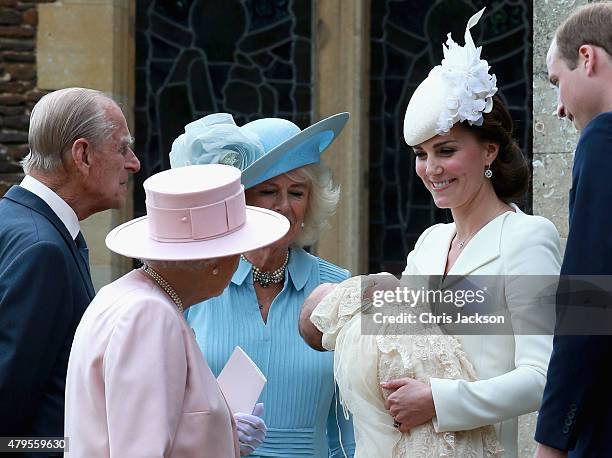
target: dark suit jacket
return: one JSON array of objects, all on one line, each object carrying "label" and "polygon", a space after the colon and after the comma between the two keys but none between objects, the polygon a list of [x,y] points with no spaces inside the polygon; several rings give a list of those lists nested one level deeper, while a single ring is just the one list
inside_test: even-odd
[{"label": "dark suit jacket", "polygon": [[13,186],[0,201],[0,436],[63,436],[64,401],[65,383],[69,355],[75,330],[85,309],[95,295],[88,267],[63,223],[44,201],[32,193],[18,186]]},{"label": "dark suit jacket", "polygon": [[[568,454],[574,457],[602,457],[611,455],[612,419],[612,391],[608,368],[612,360],[612,336],[583,336],[559,335],[555,338],[542,405],[540,410],[535,438],[538,442],[563,450],[573,451]],[[612,275],[612,163],[612,111],[598,115],[588,124],[582,133],[576,150],[569,206],[570,214],[570,224],[567,245],[561,271],[561,275]]]}]

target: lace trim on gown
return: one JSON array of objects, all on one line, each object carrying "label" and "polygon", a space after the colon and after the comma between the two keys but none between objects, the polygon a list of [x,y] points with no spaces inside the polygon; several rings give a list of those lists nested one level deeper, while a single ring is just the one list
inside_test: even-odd
[{"label": "lace trim on gown", "polygon": [[[410,457],[498,457],[502,452],[492,425],[466,431],[437,433],[432,421],[415,428],[408,434],[399,433],[393,426],[393,420],[384,407],[384,402],[391,393],[380,388],[380,382],[403,377],[411,377],[428,384],[431,377],[473,381],[477,379],[474,369],[457,338],[443,333],[435,326],[415,326],[414,334],[408,335],[386,334],[373,336],[361,335],[360,312],[372,305],[362,297],[362,281],[370,281],[363,277],[353,277],[339,284],[318,306],[311,315],[311,320],[323,334],[323,346],[329,350],[335,350],[334,372],[340,391],[340,402],[353,413],[357,448],[355,457],[387,457],[391,458]],[[394,328],[390,327],[385,330],[392,332]]]}]

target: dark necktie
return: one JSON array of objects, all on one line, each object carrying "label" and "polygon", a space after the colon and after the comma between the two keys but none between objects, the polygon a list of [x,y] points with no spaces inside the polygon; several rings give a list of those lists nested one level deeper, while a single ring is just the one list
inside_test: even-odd
[{"label": "dark necktie", "polygon": [[75,243],[80,254],[84,260],[88,270],[89,270],[89,251],[85,240],[81,232],[80,231],[75,239]]}]

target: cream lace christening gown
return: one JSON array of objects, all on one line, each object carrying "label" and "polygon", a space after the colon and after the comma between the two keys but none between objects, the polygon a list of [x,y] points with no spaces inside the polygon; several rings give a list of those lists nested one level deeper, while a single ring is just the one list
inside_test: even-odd
[{"label": "cream lace christening gown", "polygon": [[[363,335],[361,324],[361,310],[369,307],[369,302],[362,300],[361,277],[353,277],[339,284],[317,307],[311,315],[311,320],[323,334],[323,345],[326,349],[335,351],[334,362],[334,372],[340,391],[343,406],[353,414],[356,444],[355,458],[444,457],[484,457],[501,456],[501,451],[493,426],[488,426],[466,431],[437,433],[434,427],[436,419],[415,428],[406,434],[399,432],[393,425],[393,419],[383,404],[390,393],[380,387],[381,382],[404,377],[410,377],[429,384],[429,377],[476,380],[474,369],[462,349],[460,341],[455,337],[443,334],[436,326],[411,325],[411,335],[391,335],[383,331],[375,335]],[[419,313],[418,306],[412,312]],[[393,332],[392,327],[385,330]]]}]

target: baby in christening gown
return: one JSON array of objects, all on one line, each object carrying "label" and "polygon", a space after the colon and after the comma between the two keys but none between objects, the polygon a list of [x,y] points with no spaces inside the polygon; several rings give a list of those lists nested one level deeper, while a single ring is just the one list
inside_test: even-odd
[{"label": "baby in christening gown", "polygon": [[[335,351],[334,362],[334,374],[340,390],[342,405],[353,414],[356,444],[355,458],[444,457],[484,457],[501,456],[501,451],[493,426],[488,426],[466,431],[437,433],[434,426],[436,419],[414,428],[408,433],[401,433],[394,426],[394,420],[383,404],[390,393],[381,388],[379,383],[403,377],[410,377],[429,384],[429,377],[459,379],[474,381],[476,377],[472,364],[467,358],[458,339],[453,336],[443,334],[436,325],[402,324],[402,335],[393,334],[393,325],[386,326],[375,335],[363,335],[361,324],[361,313],[367,310],[371,303],[362,292],[362,281],[370,281],[365,277],[353,277],[339,284],[332,293],[328,294],[311,314],[311,321],[323,334],[322,344],[326,349]],[[418,304],[410,309],[414,316],[429,311],[429,304]]]}]

